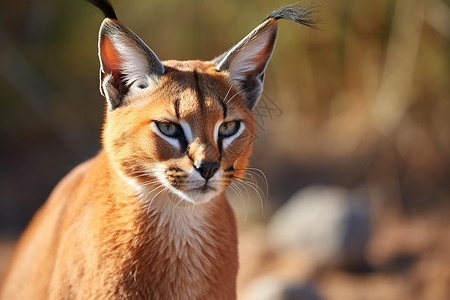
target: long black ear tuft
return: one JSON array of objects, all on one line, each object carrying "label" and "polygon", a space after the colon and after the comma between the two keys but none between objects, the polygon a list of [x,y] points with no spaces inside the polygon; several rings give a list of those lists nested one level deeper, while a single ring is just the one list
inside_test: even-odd
[{"label": "long black ear tuft", "polygon": [[266,18],[264,22],[257,27],[249,34],[237,44],[225,53],[213,60],[216,65],[217,72],[228,72],[230,81],[239,89],[246,102],[247,107],[251,109],[255,106],[262,92],[265,69],[273,51],[277,35],[278,25],[277,19],[287,19],[291,21],[311,27],[315,27],[315,22],[311,16],[315,10],[309,5],[304,6],[290,5],[279,9],[273,12]]},{"label": "long black ear tuft", "polygon": [[142,90],[153,86],[165,72],[164,66],[153,51],[135,34],[129,29],[116,20],[105,18],[101,26],[99,33],[99,45],[100,73],[101,82],[100,91],[107,98],[109,110],[113,110],[118,107],[125,104],[128,97]]},{"label": "long black ear tuft", "polygon": [[122,105],[126,105],[131,96],[150,87],[158,81],[165,71],[162,64],[154,52],[135,34],[118,20],[114,9],[108,0],[86,0],[101,10],[104,14],[105,18],[100,28],[99,37],[100,81],[100,93],[105,96],[108,103],[108,109],[111,111]]},{"label": "long black ear tuft", "polygon": [[269,15],[267,16],[265,20],[272,19],[278,20],[281,19],[286,19],[311,28],[317,29],[317,20],[313,17],[317,9],[317,7],[309,3],[301,6],[297,4],[295,4],[283,7],[274,11]]},{"label": "long black ear tuft", "polygon": [[106,19],[107,18],[117,20],[117,17],[114,9],[111,3],[107,0],[85,0],[100,9],[104,14]]}]

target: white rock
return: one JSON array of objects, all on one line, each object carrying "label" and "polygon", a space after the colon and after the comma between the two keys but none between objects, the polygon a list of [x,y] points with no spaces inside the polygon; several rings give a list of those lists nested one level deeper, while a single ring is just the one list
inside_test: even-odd
[{"label": "white rock", "polygon": [[321,298],[313,285],[308,282],[300,282],[290,281],[275,274],[268,274],[258,278],[251,282],[243,300],[321,300]]},{"label": "white rock", "polygon": [[269,241],[276,250],[295,250],[307,255],[317,263],[322,266],[336,265],[354,267],[363,262],[365,246],[370,236],[371,228],[370,213],[367,196],[358,190],[351,194],[341,187],[313,186],[304,189],[298,192],[274,214],[268,226],[269,236]]}]

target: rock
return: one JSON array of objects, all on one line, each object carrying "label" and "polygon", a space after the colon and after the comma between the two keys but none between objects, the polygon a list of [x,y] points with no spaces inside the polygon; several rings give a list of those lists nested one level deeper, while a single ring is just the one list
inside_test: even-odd
[{"label": "rock", "polygon": [[302,282],[290,281],[275,274],[268,274],[255,279],[249,286],[245,295],[244,300],[319,300],[323,299],[318,293],[313,284],[309,282]]},{"label": "rock", "polygon": [[364,265],[364,258],[365,248],[371,233],[371,217],[368,196],[361,188],[350,193],[341,187],[319,186],[313,186],[299,191],[284,205],[276,212],[269,223],[268,229],[269,233],[269,240],[273,248],[279,251],[288,250],[295,250],[307,255],[321,267],[337,266],[353,268],[357,268]]}]

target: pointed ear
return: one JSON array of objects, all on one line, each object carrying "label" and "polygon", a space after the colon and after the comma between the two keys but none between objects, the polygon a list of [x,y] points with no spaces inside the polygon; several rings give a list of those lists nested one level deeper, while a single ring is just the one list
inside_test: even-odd
[{"label": "pointed ear", "polygon": [[262,92],[264,73],[268,62],[272,54],[277,35],[278,25],[276,19],[268,19],[256,28],[242,40],[228,51],[214,60],[216,64],[216,70],[220,72],[225,71],[229,72],[229,77],[232,83],[235,84],[245,98],[247,106],[251,109],[255,106]]},{"label": "pointed ear", "polygon": [[126,98],[141,89],[148,88],[158,80],[160,76],[164,74],[164,67],[153,51],[135,34],[116,20],[106,18],[100,27],[99,36],[100,81],[100,90],[108,102],[108,109],[112,110],[126,103]]}]

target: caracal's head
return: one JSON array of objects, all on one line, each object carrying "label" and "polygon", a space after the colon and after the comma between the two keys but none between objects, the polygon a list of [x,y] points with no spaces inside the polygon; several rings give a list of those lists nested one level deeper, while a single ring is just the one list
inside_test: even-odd
[{"label": "caracal's head", "polygon": [[104,148],[116,171],[138,187],[159,185],[191,203],[205,203],[224,191],[233,179],[241,177],[247,165],[247,160],[251,152],[254,129],[253,109],[261,95],[264,72],[273,50],[277,34],[277,19],[286,15],[271,15],[240,42],[222,55],[211,61],[160,61],[153,51],[135,34],[117,20],[106,18],[100,27],[99,45],[101,92],[106,98],[108,107],[103,136]]}]

